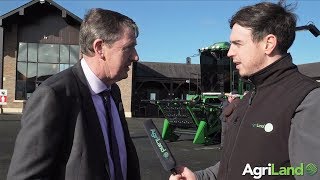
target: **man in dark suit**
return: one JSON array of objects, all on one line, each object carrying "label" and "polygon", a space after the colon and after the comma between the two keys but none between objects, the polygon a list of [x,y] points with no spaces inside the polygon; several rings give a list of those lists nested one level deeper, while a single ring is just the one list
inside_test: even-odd
[{"label": "man in dark suit", "polygon": [[[17,137],[14,151],[7,178],[11,180],[36,179],[49,179],[58,180],[62,179],[93,180],[117,180],[124,179],[136,180],[140,179],[140,173],[138,157],[133,143],[130,137],[125,117],[119,87],[114,83],[128,77],[129,67],[133,61],[138,61],[139,58],[135,48],[138,34],[138,28],[134,21],[128,17],[116,12],[100,9],[91,9],[85,16],[80,29],[80,45],[83,58],[74,66],[51,77],[41,84],[29,99],[22,117],[22,127]],[[111,96],[102,96],[102,92],[110,92]],[[109,97],[109,102],[106,101],[105,97]]]}]

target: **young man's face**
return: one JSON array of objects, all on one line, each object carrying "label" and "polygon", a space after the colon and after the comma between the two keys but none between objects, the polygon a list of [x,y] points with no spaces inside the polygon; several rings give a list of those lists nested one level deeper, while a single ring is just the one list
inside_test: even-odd
[{"label": "young man's face", "polygon": [[262,43],[263,42],[253,42],[251,29],[243,27],[237,24],[233,25],[231,33],[230,38],[231,45],[227,55],[232,58],[234,63],[235,63],[236,67],[239,71],[240,76],[249,76],[260,70],[265,67],[265,62],[266,64],[264,49]]},{"label": "young man's face", "polygon": [[140,60],[139,59],[139,57],[135,47],[137,43],[136,40],[135,32],[131,29],[125,28],[124,32],[122,36],[118,41],[114,42],[111,46],[107,45],[108,44],[103,45],[103,49],[105,60],[105,66],[104,70],[107,78],[112,80],[119,81],[128,77],[128,71],[130,70],[129,66],[130,66],[132,62]]}]

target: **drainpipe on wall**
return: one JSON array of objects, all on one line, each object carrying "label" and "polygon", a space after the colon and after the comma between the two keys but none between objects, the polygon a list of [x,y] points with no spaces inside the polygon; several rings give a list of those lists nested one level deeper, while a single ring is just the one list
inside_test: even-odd
[{"label": "drainpipe on wall", "polygon": [[[4,37],[4,28],[2,26],[2,19],[0,19],[0,89],[4,88],[3,87],[3,59],[4,59],[3,55],[3,51]],[[0,109],[0,113],[3,114],[3,109],[1,104]]]},{"label": "drainpipe on wall", "polygon": [[4,33],[4,29],[1,25],[0,27],[0,89],[4,88],[3,87],[3,49]]}]

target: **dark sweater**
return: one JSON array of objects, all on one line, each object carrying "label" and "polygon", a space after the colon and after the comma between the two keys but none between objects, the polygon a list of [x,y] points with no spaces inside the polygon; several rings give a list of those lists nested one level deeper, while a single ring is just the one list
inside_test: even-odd
[{"label": "dark sweater", "polygon": [[[226,139],[226,144],[221,158],[218,176],[219,180],[230,180],[253,179],[249,173],[242,177],[242,174],[248,162],[253,170],[254,167],[267,167],[269,162],[275,164],[275,170],[277,171],[279,167],[290,166],[288,147],[288,142],[291,120],[294,115],[296,109],[310,91],[320,86],[315,81],[301,74],[293,63],[290,54],[286,56],[251,76],[248,80],[254,84],[254,89],[250,93],[251,95],[245,96],[236,109],[232,119],[232,124],[229,129]],[[263,179],[274,179],[278,176],[264,176]],[[281,178],[293,179],[293,176],[284,176]]]}]

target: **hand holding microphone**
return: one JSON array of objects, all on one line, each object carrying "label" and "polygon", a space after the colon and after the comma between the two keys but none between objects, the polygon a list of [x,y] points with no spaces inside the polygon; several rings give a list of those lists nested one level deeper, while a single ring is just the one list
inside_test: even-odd
[{"label": "hand holding microphone", "polygon": [[178,166],[180,167],[176,167],[177,173],[179,174],[172,174],[169,178],[169,180],[196,180],[196,177],[194,173],[188,168],[183,166]]},{"label": "hand holding microphone", "polygon": [[188,180],[196,180],[195,174],[189,169],[187,167],[179,166],[181,167],[176,167],[176,161],[166,143],[162,138],[158,130],[151,119],[144,121],[144,127],[152,146],[156,153],[163,167],[166,171],[170,171],[172,174],[169,179],[170,180],[181,180],[179,179]]}]

